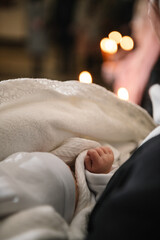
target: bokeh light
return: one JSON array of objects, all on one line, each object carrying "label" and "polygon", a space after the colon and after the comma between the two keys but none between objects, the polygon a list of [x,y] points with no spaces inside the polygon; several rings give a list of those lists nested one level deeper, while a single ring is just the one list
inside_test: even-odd
[{"label": "bokeh light", "polygon": [[92,81],[92,76],[88,71],[84,71],[80,73],[79,76],[79,81],[83,83],[89,83],[87,84],[92,83],[93,79]]},{"label": "bokeh light", "polygon": [[132,38],[128,36],[123,36],[120,42],[120,45],[123,50],[127,51],[131,51],[132,50],[134,46],[134,42]]},{"label": "bokeh light", "polygon": [[117,96],[121,99],[126,100],[126,101],[129,100],[129,94],[127,89],[125,88],[119,88],[117,92]]},{"label": "bokeh light", "polygon": [[113,32],[110,32],[108,36],[109,38],[110,39],[116,41],[117,44],[119,44],[122,38],[122,36],[120,32],[116,31],[111,31]]},{"label": "bokeh light", "polygon": [[115,54],[117,52],[118,48],[117,44],[115,40],[112,40],[108,38],[103,38],[100,43],[100,47],[103,52],[111,54]]}]

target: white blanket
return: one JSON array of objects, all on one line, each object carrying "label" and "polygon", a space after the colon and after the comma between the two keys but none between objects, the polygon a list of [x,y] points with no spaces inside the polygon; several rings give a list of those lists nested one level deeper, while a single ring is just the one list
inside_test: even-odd
[{"label": "white blanket", "polygon": [[0,239],[20,239],[24,240],[33,239],[84,239],[87,217],[94,204],[92,197],[85,180],[84,167],[83,163],[86,149],[104,144],[110,144],[115,147],[120,151],[120,158],[119,165],[126,160],[130,153],[156,126],[151,118],[146,111],[136,105],[120,100],[115,95],[103,88],[94,84],[90,85],[72,81],[62,82],[43,79],[16,79],[0,82],[0,160],[2,161],[12,153],[25,151],[28,152],[40,151],[45,152],[52,152],[61,158],[70,165],[74,164],[76,159],[76,171],[77,179],[80,191],[79,200],[74,219],[70,226],[49,206],[44,206],[31,209],[20,212],[9,217],[0,222]]},{"label": "white blanket", "polygon": [[145,110],[137,106],[127,102],[119,100],[115,95],[103,88],[97,85],[82,84],[76,81],[70,81],[62,82],[43,79],[18,79],[0,82],[0,161],[13,153],[21,151],[39,151],[50,152],[62,144],[63,141],[71,137],[79,137],[94,140],[101,143],[109,143],[115,145],[123,143],[133,142],[137,143],[146,137],[151,130],[156,126]]}]

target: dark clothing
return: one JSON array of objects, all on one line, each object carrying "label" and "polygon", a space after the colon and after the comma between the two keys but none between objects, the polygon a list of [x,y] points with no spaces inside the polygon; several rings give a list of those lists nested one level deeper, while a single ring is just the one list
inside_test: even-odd
[{"label": "dark clothing", "polygon": [[112,240],[116,240],[121,239],[126,240],[149,239],[160,239],[160,232],[159,228],[160,222],[160,135],[159,135],[144,143],[141,147],[137,149],[127,162],[124,163],[112,177],[100,199],[97,203],[91,215],[88,227],[88,233],[87,240],[99,240],[103,239]]}]

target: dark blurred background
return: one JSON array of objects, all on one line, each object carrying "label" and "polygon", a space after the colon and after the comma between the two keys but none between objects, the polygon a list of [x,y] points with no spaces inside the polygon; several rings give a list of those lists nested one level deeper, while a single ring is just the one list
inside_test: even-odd
[{"label": "dark blurred background", "polygon": [[[124,35],[132,36],[135,41],[134,49],[136,49],[136,40],[134,37],[132,26],[132,20],[135,13],[135,7],[138,1],[132,0],[42,0],[0,0],[0,80],[4,80],[14,78],[22,78],[26,77],[45,78],[60,80],[69,80],[78,79],[79,73],[84,70],[90,72],[94,82],[114,91],[113,83],[116,79],[110,79],[110,68],[104,67],[105,60],[100,48],[100,40],[107,37],[110,32],[115,30]],[[155,72],[158,79],[160,74]],[[122,55],[124,56],[124,51]],[[116,59],[114,55],[114,60]],[[144,103],[145,106],[146,99]]]},{"label": "dark blurred background", "polygon": [[125,34],[129,34],[130,28],[129,24],[132,14],[134,0],[82,0],[28,0],[24,1],[20,0],[0,0],[0,79],[16,78],[21,77],[43,77],[53,79],[65,80],[70,79],[77,79],[80,72],[84,70],[90,71],[93,77],[94,82],[102,84],[101,69],[102,58],[99,44],[101,39],[106,36],[111,31],[120,29]]}]

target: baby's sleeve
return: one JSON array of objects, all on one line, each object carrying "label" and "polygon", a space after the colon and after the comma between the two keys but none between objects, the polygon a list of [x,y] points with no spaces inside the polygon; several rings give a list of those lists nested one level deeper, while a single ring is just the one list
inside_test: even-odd
[{"label": "baby's sleeve", "polygon": [[96,200],[98,200],[98,199],[104,190],[109,181],[112,176],[116,171],[118,168],[118,166],[113,164],[112,167],[111,171],[109,173],[105,174],[100,174],[92,173],[87,170],[85,170],[86,180],[89,188],[95,195]]}]

